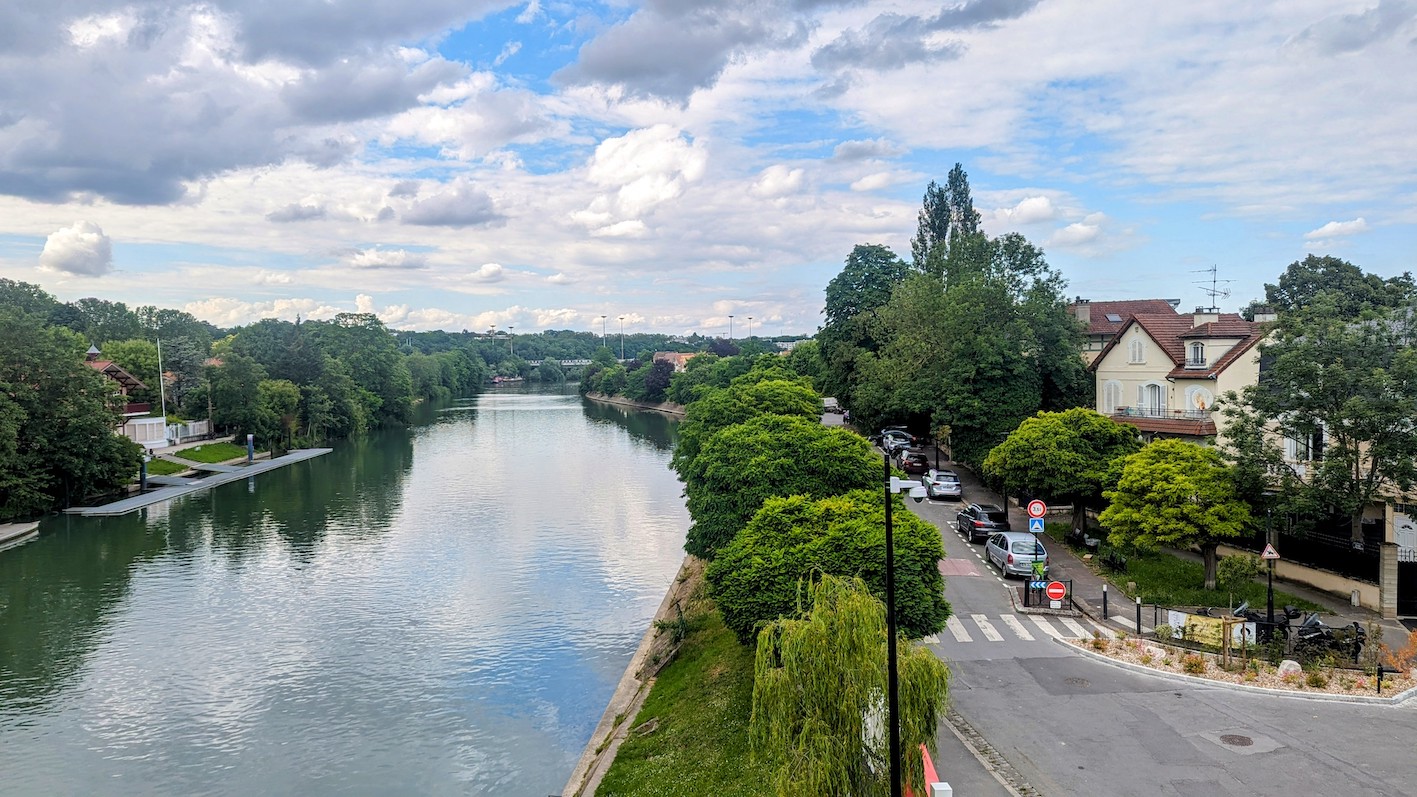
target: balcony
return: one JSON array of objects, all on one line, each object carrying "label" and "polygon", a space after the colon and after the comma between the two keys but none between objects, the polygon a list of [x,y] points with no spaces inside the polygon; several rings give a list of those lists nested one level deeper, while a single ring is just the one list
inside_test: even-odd
[{"label": "balcony", "polygon": [[1216,428],[1209,410],[1194,410],[1168,409],[1164,407],[1140,407],[1118,407],[1111,416],[1116,422],[1129,424],[1138,427],[1141,431],[1166,436],[1195,437],[1204,437],[1216,434]]},{"label": "balcony", "polygon": [[1207,368],[1207,360],[1204,358],[1188,358],[1185,362],[1184,367],[1185,369],[1196,370],[1201,370]]}]

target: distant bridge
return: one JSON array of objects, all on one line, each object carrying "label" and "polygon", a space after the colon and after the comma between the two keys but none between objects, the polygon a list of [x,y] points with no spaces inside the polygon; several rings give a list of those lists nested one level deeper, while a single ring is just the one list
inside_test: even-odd
[{"label": "distant bridge", "polygon": [[[579,359],[553,360],[550,361],[558,364],[562,367],[581,367],[590,365],[592,361],[588,359]],[[530,365],[534,367],[540,366],[545,361],[539,359],[525,361]],[[637,361],[633,359],[623,359],[616,361],[622,364],[627,364]]]}]

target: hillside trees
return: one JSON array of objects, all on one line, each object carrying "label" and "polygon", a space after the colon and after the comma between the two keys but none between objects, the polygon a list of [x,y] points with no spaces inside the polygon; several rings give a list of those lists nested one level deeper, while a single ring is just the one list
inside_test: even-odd
[{"label": "hillside trees", "polygon": [[825,323],[817,336],[824,367],[820,388],[827,395],[845,397],[857,380],[858,361],[881,348],[872,312],[887,303],[895,289],[910,273],[909,266],[886,246],[866,244],[853,247],[842,271],[828,283],[826,290]]}]

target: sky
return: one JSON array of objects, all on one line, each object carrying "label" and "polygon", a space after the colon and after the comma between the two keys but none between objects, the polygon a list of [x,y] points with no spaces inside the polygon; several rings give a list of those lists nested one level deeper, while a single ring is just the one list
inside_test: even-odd
[{"label": "sky", "polygon": [[925,187],[962,163],[988,234],[1023,233],[1069,281],[1068,294],[1095,300],[1161,298],[1237,311],[1306,254],[1334,255],[1387,278],[1417,266],[1417,0],[1138,3],[1133,0],[968,0],[958,3],[803,0],[619,0],[567,3],[550,0],[206,0],[0,2],[0,276],[38,284],[65,302],[88,296],[184,310],[220,326],[368,311],[399,330],[572,330],[753,335],[811,334],[821,325],[824,290],[856,243],[886,244],[907,259]]}]

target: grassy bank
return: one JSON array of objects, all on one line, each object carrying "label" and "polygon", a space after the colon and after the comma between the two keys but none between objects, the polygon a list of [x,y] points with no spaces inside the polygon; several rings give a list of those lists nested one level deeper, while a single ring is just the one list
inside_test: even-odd
[{"label": "grassy bank", "polygon": [[[1204,564],[1163,552],[1128,554],[1125,572],[1113,572],[1100,568],[1094,559],[1087,564],[1129,597],[1140,595],[1144,603],[1155,603],[1165,606],[1227,606],[1249,601],[1254,607],[1264,607],[1267,597],[1266,584],[1258,582],[1249,582],[1230,589],[1204,590]],[[1326,611],[1323,607],[1275,588],[1275,606],[1293,605],[1308,611]],[[1060,546],[1069,527],[1069,523],[1048,523],[1044,532]],[[1128,581],[1136,584],[1136,591],[1125,590]]]},{"label": "grassy bank", "polygon": [[151,476],[163,476],[176,474],[190,469],[189,466],[183,465],[160,459],[154,459],[147,463],[147,473]]},{"label": "grassy bank", "polygon": [[245,456],[246,452],[245,448],[228,442],[217,442],[173,452],[172,456],[199,463],[219,463],[239,457]]},{"label": "grassy bank", "polygon": [[750,760],[748,726],[751,713],[754,651],[739,644],[706,599],[691,612],[687,621],[689,630],[674,661],[662,670],[609,770],[596,792],[600,797],[660,797],[667,794],[712,794],[718,797],[755,797],[762,794],[770,772]]}]

